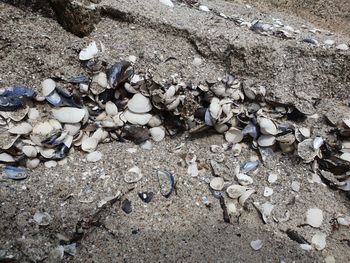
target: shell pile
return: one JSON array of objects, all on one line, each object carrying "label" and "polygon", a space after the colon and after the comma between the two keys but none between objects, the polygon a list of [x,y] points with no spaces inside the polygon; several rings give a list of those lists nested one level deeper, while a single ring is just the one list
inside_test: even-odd
[{"label": "shell pile", "polygon": [[[213,129],[222,134],[239,155],[241,142],[247,142],[260,152],[263,162],[275,151],[279,150],[286,154],[295,153],[306,163],[316,162],[314,168],[329,184],[345,191],[350,191],[349,171],[350,167],[350,119],[349,108],[345,109],[343,116],[332,114],[325,116],[329,125],[333,126],[332,132],[324,139],[309,128],[296,124],[306,119],[310,112],[299,105],[282,104],[272,99],[267,87],[259,85],[255,86],[244,85],[232,74],[227,74],[224,78],[195,85],[173,77],[170,81],[156,82],[150,73],[136,74],[132,62],[120,61],[108,67],[106,62],[99,59],[100,50],[94,41],[78,54],[86,73],[69,79],[46,79],[42,81],[42,93],[37,95],[30,87],[13,87],[0,89],[0,113],[1,145],[0,162],[11,166],[13,175],[15,166],[22,166],[32,169],[44,162],[50,167],[55,166],[55,162],[64,159],[73,148],[78,148],[89,154],[88,160],[95,161],[102,159],[100,154],[95,152],[99,144],[116,140],[121,141],[130,140],[138,144],[162,141],[166,135],[172,135],[187,130],[191,133],[201,132],[206,129]],[[247,186],[252,183],[252,178],[246,174],[248,168],[242,167],[236,176],[240,185],[228,187],[227,193],[234,198],[240,198],[242,203],[255,191]],[[198,175],[194,157],[187,160],[190,166],[189,174]],[[213,189],[220,191],[223,187],[223,180],[217,179],[211,183]],[[269,195],[268,188],[265,195]]]}]

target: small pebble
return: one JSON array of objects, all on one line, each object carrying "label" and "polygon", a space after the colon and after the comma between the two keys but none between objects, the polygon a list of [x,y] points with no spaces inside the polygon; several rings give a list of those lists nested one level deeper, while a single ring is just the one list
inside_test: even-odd
[{"label": "small pebble", "polygon": [[206,12],[210,12],[210,10],[207,6],[201,5],[199,6],[199,10]]},{"label": "small pebble", "polygon": [[278,178],[278,175],[276,174],[270,174],[268,177],[268,182],[272,184],[276,182]]},{"label": "small pebble", "polygon": [[334,45],[335,43],[335,41],[333,40],[328,39],[324,41],[324,44],[330,46]]},{"label": "small pebble", "polygon": [[194,66],[200,66],[202,63],[202,59],[197,57],[195,58],[194,58],[193,62],[192,62]]},{"label": "small pebble", "polygon": [[308,210],[306,214],[306,223],[311,226],[317,228],[321,226],[323,221],[323,213],[321,209],[317,208],[312,208]]},{"label": "small pebble", "polygon": [[300,183],[296,181],[293,181],[291,185],[292,190],[295,192],[299,192],[300,188]]},{"label": "small pebble", "polygon": [[268,197],[272,195],[273,193],[273,189],[269,187],[265,187],[264,190],[263,196],[264,195],[266,197]]},{"label": "small pebble", "polygon": [[318,251],[323,250],[326,246],[326,239],[327,235],[323,233],[319,233],[315,234],[312,238],[312,240],[311,242]]},{"label": "small pebble", "polygon": [[334,256],[330,255],[328,256],[324,259],[325,263],[335,263],[336,262]]}]

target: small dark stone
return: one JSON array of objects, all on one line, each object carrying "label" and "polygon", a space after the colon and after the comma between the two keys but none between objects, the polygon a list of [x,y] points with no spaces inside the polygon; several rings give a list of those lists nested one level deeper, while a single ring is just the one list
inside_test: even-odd
[{"label": "small dark stone", "polygon": [[122,202],[122,203],[121,207],[123,211],[127,214],[131,213],[132,212],[132,208],[131,201],[127,199],[124,199]]},{"label": "small dark stone", "polygon": [[154,193],[152,192],[142,192],[138,193],[138,195],[141,199],[143,202],[148,203],[151,201],[154,195]]}]

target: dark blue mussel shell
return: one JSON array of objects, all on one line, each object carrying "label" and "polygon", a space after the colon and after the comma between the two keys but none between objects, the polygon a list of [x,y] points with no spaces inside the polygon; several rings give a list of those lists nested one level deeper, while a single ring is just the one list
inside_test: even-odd
[{"label": "dark blue mussel shell", "polygon": [[107,78],[109,85],[113,88],[115,88],[120,84],[124,82],[130,78],[134,73],[133,69],[130,63],[126,61],[120,61],[122,62],[115,63],[112,67],[107,70],[106,75],[107,73]]},{"label": "dark blue mussel shell", "polygon": [[13,111],[20,108],[24,107],[26,105],[26,101],[35,97],[36,95],[35,91],[33,89],[25,87],[19,86],[14,86],[16,87],[12,87],[4,88],[0,89],[0,110],[3,111]]}]

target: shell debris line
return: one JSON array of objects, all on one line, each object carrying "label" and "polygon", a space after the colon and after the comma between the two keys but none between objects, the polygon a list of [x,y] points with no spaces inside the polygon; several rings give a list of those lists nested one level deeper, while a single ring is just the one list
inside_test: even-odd
[{"label": "shell debris line", "polygon": [[[253,210],[260,216],[263,224],[289,221],[290,211],[281,216],[276,215],[279,204],[274,203],[274,197],[280,191],[276,186],[282,175],[271,172],[266,178],[267,185],[257,187],[256,182],[262,167],[278,152],[311,166],[314,173],[332,188],[350,195],[350,107],[339,117],[328,113],[324,117],[331,132],[322,134],[311,127],[304,127],[302,120],[314,116],[308,107],[295,103],[284,104],[273,98],[267,86],[258,84],[254,86],[244,85],[232,71],[214,81],[206,80],[196,86],[176,75],[157,82],[150,71],[135,71],[136,58],[112,63],[102,60],[103,45],[94,41],[80,51],[79,56],[84,73],[67,79],[43,79],[41,93],[37,94],[32,88],[20,86],[7,87],[0,90],[0,127],[1,131],[0,162],[3,167],[3,179],[25,180],[31,170],[43,163],[47,169],[53,168],[75,150],[80,150],[86,154],[86,162],[98,163],[105,157],[98,149],[100,144],[131,141],[140,146],[143,150],[152,149],[152,145],[184,132],[191,136],[210,130],[223,136],[227,144],[208,146],[215,157],[208,162],[212,175],[206,182],[214,197],[219,199],[225,222],[236,222],[243,214]],[[313,230],[310,242],[293,230],[287,231],[286,236],[300,244],[301,248],[307,250],[315,249],[320,251],[326,249],[327,234],[322,229],[327,213],[318,208],[311,208],[306,212],[305,225]],[[176,194],[176,175],[170,172],[157,170],[156,174],[161,195],[167,199]],[[295,33],[256,21],[248,25],[249,29],[259,34],[288,38]],[[188,176],[201,180],[203,166],[195,153],[190,151],[184,159]],[[232,152],[237,158],[247,146],[256,151],[257,155],[241,163],[237,159],[235,169],[230,169],[223,163],[225,152]],[[128,167],[123,175],[125,183],[133,185],[145,179],[146,175],[137,165]],[[33,220],[41,226],[48,225],[52,219],[48,213],[37,212]],[[124,198],[121,207],[125,214],[131,214],[137,207],[132,200]],[[258,253],[268,247],[265,241],[258,239],[250,242],[251,248]],[[157,198],[155,192],[139,192],[139,198],[146,204]],[[299,179],[291,181],[289,190],[295,194],[299,193],[304,187]],[[339,224],[349,226],[349,217],[338,217]],[[305,43],[320,45],[315,39],[303,39]],[[204,12],[215,12],[201,4],[198,9]],[[161,0],[161,4],[173,8],[173,2]],[[203,200],[208,208],[211,204],[206,196]],[[254,197],[258,194],[265,199],[257,201]],[[203,62],[197,59],[194,64],[199,65]],[[336,47],[345,51],[345,45]],[[256,209],[246,209],[248,204]],[[244,21],[236,21],[243,26]]]}]

